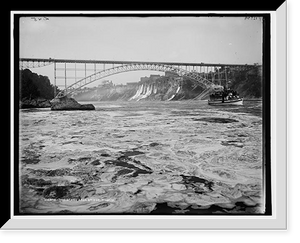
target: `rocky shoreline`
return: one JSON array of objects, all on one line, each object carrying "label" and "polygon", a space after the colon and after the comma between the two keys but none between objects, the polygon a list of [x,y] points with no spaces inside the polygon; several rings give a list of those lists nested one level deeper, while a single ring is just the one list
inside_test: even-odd
[{"label": "rocky shoreline", "polygon": [[75,99],[66,97],[61,97],[63,98],[56,98],[52,100],[51,101],[51,110],[95,110],[95,109],[94,105],[90,104],[79,104]]},{"label": "rocky shoreline", "polygon": [[82,104],[78,103],[75,99],[66,97],[62,97],[64,98],[56,98],[50,101],[51,100],[40,98],[34,99],[30,99],[26,98],[21,100],[19,103],[19,107],[20,109],[41,108],[51,108],[51,110],[95,110],[95,109],[94,105],[90,104]]},{"label": "rocky shoreline", "polygon": [[20,109],[37,108],[50,108],[51,106],[51,104],[49,100],[48,99],[40,98],[33,99],[27,98],[23,98],[19,103],[19,107]]}]

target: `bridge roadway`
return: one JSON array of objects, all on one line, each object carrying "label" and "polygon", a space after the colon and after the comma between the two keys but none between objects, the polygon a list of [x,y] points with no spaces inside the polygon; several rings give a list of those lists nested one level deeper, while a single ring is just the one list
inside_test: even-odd
[{"label": "bridge roadway", "polygon": [[167,65],[178,66],[197,66],[214,67],[212,66],[219,67],[242,67],[249,66],[247,67],[256,66],[253,64],[232,64],[210,63],[205,63],[181,62],[164,62],[142,61],[124,61],[102,60],[88,60],[66,59],[55,59],[51,58],[47,59],[41,58],[19,58],[20,62],[31,62],[50,63],[48,64],[55,63],[84,63],[89,64],[87,63],[100,64],[134,64],[132,63],[141,64],[146,64],[144,63],[151,64]]}]

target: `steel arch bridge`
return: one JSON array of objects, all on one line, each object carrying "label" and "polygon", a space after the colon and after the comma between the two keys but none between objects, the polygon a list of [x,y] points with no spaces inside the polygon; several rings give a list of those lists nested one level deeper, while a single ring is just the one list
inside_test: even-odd
[{"label": "steel arch bridge", "polygon": [[76,82],[57,94],[57,98],[69,95],[77,90],[78,90],[87,85],[100,79],[120,73],[132,71],[147,70],[159,71],[164,72],[170,72],[180,75],[178,76],[186,77],[196,82],[205,89],[212,87],[214,84],[210,81],[206,79],[201,75],[200,75],[195,72],[186,71],[186,70],[167,65],[161,64],[137,63],[133,63],[131,64],[127,64],[107,69],[98,72],[88,76]]},{"label": "steel arch bridge", "polygon": [[[83,87],[100,79],[117,74],[126,72],[144,70],[149,70],[165,72],[170,72],[194,81],[195,85],[201,86],[204,90],[208,90],[214,86],[214,76],[217,74],[220,80],[220,76],[219,70],[223,69],[222,73],[227,77],[227,68],[234,68],[245,69],[253,68],[254,65],[240,64],[217,64],[193,63],[156,62],[114,61],[94,60],[84,60],[62,59],[56,59],[48,58],[50,59],[34,58],[20,58],[19,63],[21,69],[26,68],[35,68],[42,67],[54,64],[54,86],[55,88],[57,79],[62,78],[65,82],[64,89],[54,96],[58,98],[70,95]],[[67,74],[70,70],[75,71],[75,82],[71,85],[67,85],[67,79],[69,78]],[[81,71],[84,72],[83,77],[77,78],[76,73]],[[64,72],[63,78],[57,75],[60,70]],[[99,71],[99,64],[103,64],[103,68]],[[92,65],[93,69],[88,69],[86,65]],[[209,81],[208,74],[214,73],[211,77]],[[63,64],[61,68],[57,67],[58,64]],[[71,68],[66,65],[76,65]],[[93,73],[88,75],[87,71],[91,71]],[[77,66],[84,65],[81,69]],[[110,69],[106,67],[110,65]]]}]

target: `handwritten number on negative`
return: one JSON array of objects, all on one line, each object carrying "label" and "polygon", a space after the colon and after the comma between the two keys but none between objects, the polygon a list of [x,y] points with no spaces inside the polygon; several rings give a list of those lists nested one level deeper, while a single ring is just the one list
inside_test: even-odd
[{"label": "handwritten number on negative", "polygon": [[261,17],[247,16],[246,15],[245,20],[260,20],[261,18]]},{"label": "handwritten number on negative", "polygon": [[41,21],[43,20],[46,21],[50,19],[46,17],[31,17],[31,19],[33,19],[35,21]]}]

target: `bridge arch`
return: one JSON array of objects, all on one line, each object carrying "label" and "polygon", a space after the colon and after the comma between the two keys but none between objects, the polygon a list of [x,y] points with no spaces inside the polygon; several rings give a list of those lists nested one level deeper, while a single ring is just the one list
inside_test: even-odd
[{"label": "bridge arch", "polygon": [[145,63],[133,63],[131,64],[125,64],[111,68],[100,71],[86,77],[78,81],[67,87],[63,90],[57,94],[56,98],[60,98],[71,94],[77,90],[83,87],[100,79],[117,74],[125,72],[133,71],[146,70],[160,71],[165,72],[170,72],[178,74],[179,76],[186,77],[194,81],[205,89],[211,88],[214,84],[199,73],[188,71],[181,68],[170,65],[163,64]]}]

